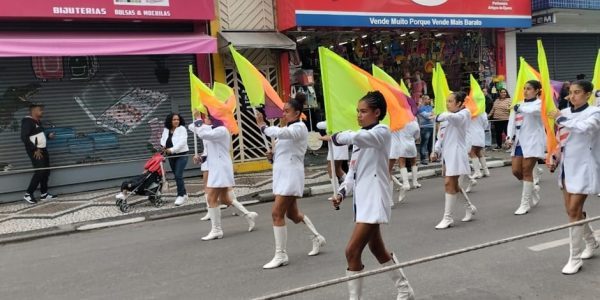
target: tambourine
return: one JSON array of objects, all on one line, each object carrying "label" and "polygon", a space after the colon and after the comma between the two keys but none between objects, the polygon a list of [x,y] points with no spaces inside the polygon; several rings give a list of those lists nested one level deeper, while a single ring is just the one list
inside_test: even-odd
[{"label": "tambourine", "polygon": [[307,148],[312,151],[316,151],[320,149],[323,145],[323,142],[324,141],[320,140],[321,135],[319,133],[315,132],[310,132],[308,133],[307,142],[308,146]]}]

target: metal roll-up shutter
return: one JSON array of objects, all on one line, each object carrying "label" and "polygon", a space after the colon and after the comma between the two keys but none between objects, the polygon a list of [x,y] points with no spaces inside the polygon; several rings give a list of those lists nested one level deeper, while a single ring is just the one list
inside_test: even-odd
[{"label": "metal roll-up shutter", "polygon": [[555,80],[566,81],[574,80],[578,74],[585,74],[588,81],[593,77],[593,70],[597,52],[600,47],[600,35],[596,34],[519,34],[517,37],[517,55],[525,58],[528,63],[537,69],[537,39],[541,38],[543,42],[548,62],[551,79]]},{"label": "metal roll-up shutter", "polygon": [[[194,55],[156,55],[152,56],[62,57],[42,57],[4,58],[0,59],[0,133],[0,172],[4,169],[16,170],[30,168],[31,164],[20,139],[20,122],[28,113],[27,102],[40,103],[45,106],[43,124],[48,132],[55,132],[56,138],[48,143],[52,166],[78,165],[97,162],[144,160],[151,156],[153,147],[158,146],[166,115],[173,111],[180,111],[189,120],[189,86],[188,65],[195,63]],[[190,148],[194,138],[190,135]],[[112,174],[116,178],[123,174]]]}]

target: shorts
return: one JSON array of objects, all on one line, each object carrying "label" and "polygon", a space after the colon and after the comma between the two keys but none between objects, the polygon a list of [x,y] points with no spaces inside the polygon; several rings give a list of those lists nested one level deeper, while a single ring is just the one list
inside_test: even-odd
[{"label": "shorts", "polygon": [[520,145],[515,147],[514,156],[517,157],[523,157],[523,154],[521,146]]}]

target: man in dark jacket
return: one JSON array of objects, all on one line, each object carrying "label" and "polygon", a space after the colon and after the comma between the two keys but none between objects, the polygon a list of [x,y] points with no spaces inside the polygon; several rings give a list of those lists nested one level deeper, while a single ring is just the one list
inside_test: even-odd
[{"label": "man in dark jacket", "polygon": [[[35,170],[26,193],[24,196],[24,200],[31,204],[38,203],[34,196],[34,192],[40,185],[41,199],[43,202],[57,197],[48,193],[48,181],[50,172],[49,167],[49,155],[46,146],[46,136],[41,123],[41,119],[43,115],[43,106],[38,104],[30,104],[30,115],[22,119],[21,124],[21,139],[25,146],[26,151],[31,160],[33,167]],[[52,139],[55,134],[49,133],[48,138]]]}]

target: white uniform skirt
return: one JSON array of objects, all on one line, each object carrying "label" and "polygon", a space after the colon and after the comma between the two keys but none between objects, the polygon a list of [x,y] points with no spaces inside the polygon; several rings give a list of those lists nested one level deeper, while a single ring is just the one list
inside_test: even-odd
[{"label": "white uniform skirt", "polygon": [[410,141],[403,137],[401,131],[392,132],[392,139],[390,155],[389,159],[397,159],[401,157],[408,158],[417,157],[417,150],[416,145],[414,141]]},{"label": "white uniform skirt", "polygon": [[273,195],[302,197],[304,193],[305,176],[303,164],[299,166],[285,165],[278,167],[276,163],[273,167]]},{"label": "white uniform skirt", "polygon": [[345,145],[341,146],[337,146],[332,144],[331,142],[332,146],[332,150],[328,151],[327,160],[330,161],[332,160],[332,153],[330,152],[333,152],[333,160],[338,161],[349,160],[349,153],[348,146]]}]

